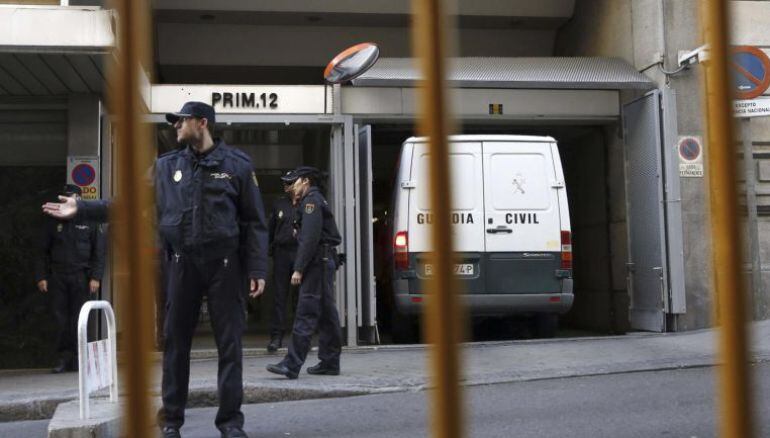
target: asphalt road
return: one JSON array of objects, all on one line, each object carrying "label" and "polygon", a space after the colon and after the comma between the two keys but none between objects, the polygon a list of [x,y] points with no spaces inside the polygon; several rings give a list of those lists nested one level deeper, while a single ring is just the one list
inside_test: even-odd
[{"label": "asphalt road", "polygon": [[[466,390],[468,436],[489,438],[500,437],[640,438],[661,437],[705,438],[715,437],[714,368],[621,374],[471,387]],[[267,404],[247,405],[243,409],[247,419],[246,430],[251,437],[333,437],[410,438],[427,436],[427,392],[417,392]],[[770,437],[770,362],[751,367],[757,377],[755,393],[759,436]],[[182,431],[185,437],[218,437],[213,424],[216,408],[189,409],[187,422]],[[0,423],[0,437],[44,437],[47,421]]]},{"label": "asphalt road", "polygon": [[[470,408],[468,415],[468,436],[489,438],[500,437],[640,438],[661,437],[716,437],[713,368],[623,374],[472,387],[466,391]],[[325,437],[386,438],[427,436],[427,392],[354,397],[329,400],[314,400],[245,406],[246,429],[251,437]],[[770,391],[770,364],[766,363],[753,367],[759,379],[757,387],[758,415],[754,418],[763,423],[759,436],[770,437]],[[215,408],[190,409],[184,437],[216,437],[213,421]]]}]

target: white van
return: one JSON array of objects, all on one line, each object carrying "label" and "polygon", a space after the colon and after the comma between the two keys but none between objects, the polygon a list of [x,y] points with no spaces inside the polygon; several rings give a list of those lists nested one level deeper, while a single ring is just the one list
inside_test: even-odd
[{"label": "white van", "polygon": [[[451,218],[455,249],[459,259],[453,271],[460,280],[466,308],[471,315],[499,316],[517,314],[532,314],[540,336],[554,336],[558,322],[558,315],[569,311],[573,300],[571,229],[563,172],[556,141],[550,137],[499,135],[462,135],[450,137],[450,162],[452,169],[453,208]],[[445,188],[430,187],[428,176],[428,145],[425,138],[411,137],[403,143],[393,199],[393,287],[395,296],[394,335],[398,337],[421,311],[425,292],[423,280],[432,276],[432,267],[427,261],[427,253],[431,250],[429,225],[434,221],[430,206],[430,190],[445,192]]]}]

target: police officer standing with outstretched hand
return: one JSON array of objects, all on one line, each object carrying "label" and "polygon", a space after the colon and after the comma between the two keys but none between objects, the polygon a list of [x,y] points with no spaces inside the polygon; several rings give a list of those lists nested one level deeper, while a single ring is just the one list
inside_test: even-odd
[{"label": "police officer standing with outstretched hand", "polygon": [[[36,277],[38,288],[42,293],[51,293],[55,317],[59,327],[57,345],[58,361],[51,372],[58,373],[77,369],[77,324],[81,307],[88,299],[89,294],[94,295],[98,293],[105,265],[106,245],[106,236],[102,224],[83,219],[68,221],[48,218],[42,233],[39,256],[36,262]],[[64,186],[63,195],[75,199],[81,195],[81,189],[76,185],[68,184]]]},{"label": "police officer standing with outstretched hand", "polygon": [[268,365],[267,370],[273,373],[283,375],[291,379],[296,379],[311,347],[311,339],[317,327],[319,333],[319,363],[307,370],[309,374],[338,375],[340,371],[341,333],[339,318],[334,297],[333,276],[337,266],[336,246],[340,244],[341,237],[328,204],[319,188],[320,172],[312,167],[302,166],[294,170],[292,191],[299,200],[296,212],[298,247],[291,283],[299,288],[299,295],[292,335],[287,354],[280,363]]},{"label": "police officer standing with outstretched hand", "polygon": [[241,292],[245,274],[249,277],[251,297],[260,296],[264,289],[267,260],[267,233],[261,196],[251,160],[246,154],[213,137],[215,114],[213,107],[201,102],[186,102],[179,113],[167,114],[166,118],[176,129],[178,142],[187,146],[163,155],[157,159],[155,177],[158,225],[164,248],[169,248],[166,315],[164,327],[165,345],[163,360],[162,396],[163,406],[159,414],[159,422],[164,438],[180,437],[188,394],[191,344],[203,297],[206,296],[219,357],[218,382],[219,408],[215,422],[223,438],[247,437],[243,430],[244,418],[240,409],[243,397],[241,336],[245,327],[244,298]]}]

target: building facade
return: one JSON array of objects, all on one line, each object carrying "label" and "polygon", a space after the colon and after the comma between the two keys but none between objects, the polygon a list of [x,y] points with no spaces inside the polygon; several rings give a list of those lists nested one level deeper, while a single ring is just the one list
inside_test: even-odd
[{"label": "building facade", "polygon": [[[679,53],[703,46],[696,0],[565,0],[525,1],[459,0],[451,78],[459,132],[551,135],[558,140],[565,170],[574,235],[575,305],[562,321],[574,327],[605,332],[693,330],[714,325],[708,211],[708,174],[680,176],[678,145],[683,136],[698,139],[703,158],[708,156],[703,117],[703,65],[697,63],[676,73]],[[153,2],[154,65],[147,67],[150,84],[145,92],[149,123],[154,124],[159,153],[177,147],[161,115],[192,98],[211,102],[217,108],[220,135],[252,156],[267,205],[280,193],[279,174],[299,164],[313,164],[330,172],[329,197],[346,236],[342,247],[351,260],[338,275],[338,299],[348,344],[376,338],[375,326],[386,321],[392,311],[387,283],[388,215],[394,172],[401,142],[414,134],[416,71],[410,59],[410,6],[408,0],[352,2],[342,0],[278,2],[255,0],[158,0]],[[35,294],[32,279],[25,270],[31,255],[39,206],[66,180],[68,158],[97,158],[101,197],[113,193],[112,140],[109,115],[104,108],[104,81],[114,45],[114,14],[98,1],[71,2],[67,5],[0,4],[0,135],[5,152],[0,159],[0,175],[6,208],[2,218],[4,263],[1,325],[45,319],[44,300]],[[323,68],[340,50],[365,40],[379,44],[382,59],[363,77],[337,88],[323,84]],[[756,172],[761,260],[770,258],[770,245],[766,240],[770,203],[769,124],[759,117],[751,121]],[[733,44],[770,47],[763,30],[770,23],[770,3],[758,1],[733,1]],[[19,363],[41,361],[47,327],[33,324],[2,341],[20,352]],[[767,287],[751,302],[756,320],[768,318]],[[266,321],[268,306],[261,303],[250,310],[257,327]],[[770,281],[766,268],[762,268],[763,287]],[[108,283],[103,289],[105,299],[113,296]]]}]

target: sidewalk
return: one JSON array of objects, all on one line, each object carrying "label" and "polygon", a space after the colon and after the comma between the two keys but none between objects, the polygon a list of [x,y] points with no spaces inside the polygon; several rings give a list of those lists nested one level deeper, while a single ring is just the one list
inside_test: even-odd
[{"label": "sidewalk", "polygon": [[[708,366],[715,364],[715,330],[703,330],[694,332],[663,334],[634,333],[625,336],[542,340],[491,342],[468,344],[463,347],[464,385],[480,385],[531,380],[677,368]],[[303,371],[298,380],[290,380],[265,372],[265,365],[279,361],[282,355],[267,355],[263,349],[246,349],[244,361],[244,403],[254,403],[404,391],[420,391],[429,386],[426,370],[426,349],[423,345],[347,348],[342,357],[342,375],[336,377],[308,375]],[[12,421],[50,418],[59,402],[77,399],[77,373],[54,375],[45,370],[0,372],[0,421]],[[192,362],[190,406],[215,406],[217,402],[216,391],[216,361],[214,352],[203,352]],[[756,362],[770,360],[770,320],[753,324],[753,357]],[[160,366],[156,363],[155,388],[159,388]],[[315,363],[315,353],[310,354],[307,366]]]}]

